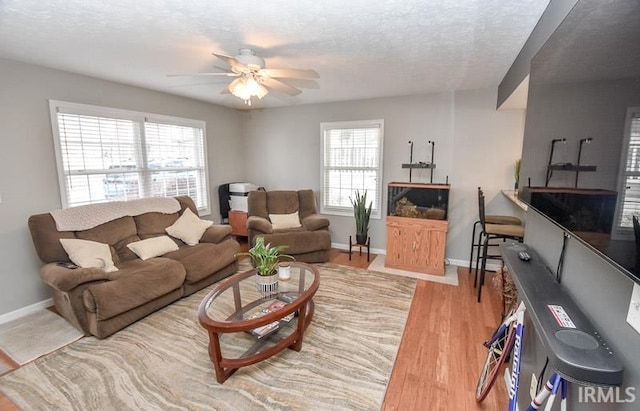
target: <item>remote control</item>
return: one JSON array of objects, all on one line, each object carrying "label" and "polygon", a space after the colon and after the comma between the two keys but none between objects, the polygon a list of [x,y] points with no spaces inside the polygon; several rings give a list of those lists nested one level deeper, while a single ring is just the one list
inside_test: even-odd
[{"label": "remote control", "polygon": [[529,261],[531,260],[531,256],[525,251],[522,251],[518,253],[519,259],[523,261]]}]

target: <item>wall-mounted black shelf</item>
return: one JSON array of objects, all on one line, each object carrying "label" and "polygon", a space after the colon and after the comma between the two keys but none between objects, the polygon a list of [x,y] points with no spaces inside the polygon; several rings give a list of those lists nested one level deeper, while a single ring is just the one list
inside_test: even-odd
[{"label": "wall-mounted black shelf", "polygon": [[556,163],[554,164],[549,164],[547,167],[545,186],[546,187],[551,179],[554,171],[568,171],[576,173],[576,182],[575,186],[577,189],[577,184],[578,174],[581,172],[597,172],[597,166],[593,165],[581,165],[569,163]]},{"label": "wall-mounted black shelf", "polygon": [[403,169],[435,169],[437,165],[433,163],[429,163],[419,162],[417,163],[403,163],[402,166]]},{"label": "wall-mounted black shelf", "polygon": [[[502,243],[500,247],[500,251],[518,290],[519,295],[526,305],[526,312],[531,319],[548,355],[550,364],[564,379],[586,385],[620,386],[623,379],[623,365],[570,296],[561,288],[535,251],[529,247],[520,243],[514,244]],[[519,259],[518,253],[525,250],[532,258],[526,262]]]},{"label": "wall-mounted black shelf", "polygon": [[597,171],[597,166],[593,165],[577,165],[570,163],[559,163],[555,164],[548,165],[548,170],[571,171],[589,172],[593,172]]}]

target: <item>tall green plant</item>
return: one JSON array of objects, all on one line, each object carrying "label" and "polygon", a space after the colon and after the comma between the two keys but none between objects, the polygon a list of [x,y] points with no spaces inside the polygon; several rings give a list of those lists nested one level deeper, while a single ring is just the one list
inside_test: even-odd
[{"label": "tall green plant", "polygon": [[367,192],[365,189],[364,194],[360,194],[359,190],[356,190],[355,195],[355,199],[350,197],[350,200],[353,206],[354,210],[354,215],[356,222],[356,235],[366,238],[368,232],[370,216],[372,211],[372,202],[369,202],[368,206],[366,205],[367,201]]},{"label": "tall green plant", "polygon": [[287,258],[294,260],[293,256],[285,254],[280,254],[280,252],[287,248],[287,245],[273,246],[270,243],[265,245],[264,242],[264,237],[258,237],[256,240],[255,245],[246,252],[236,254],[236,256],[241,255],[248,255],[252,260],[253,264],[257,271],[258,275],[266,276],[271,275],[275,272],[277,266],[281,258]]},{"label": "tall green plant", "polygon": [[514,165],[514,169],[515,187],[517,188],[519,184],[520,177],[521,163],[521,159],[519,159],[515,161]]}]

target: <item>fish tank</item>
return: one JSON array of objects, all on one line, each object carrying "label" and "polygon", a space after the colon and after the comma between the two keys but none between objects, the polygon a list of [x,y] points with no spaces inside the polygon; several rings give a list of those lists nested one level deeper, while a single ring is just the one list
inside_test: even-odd
[{"label": "fish tank", "polygon": [[433,184],[393,182],[388,184],[388,193],[387,216],[435,220],[448,220],[448,207],[450,184]]}]

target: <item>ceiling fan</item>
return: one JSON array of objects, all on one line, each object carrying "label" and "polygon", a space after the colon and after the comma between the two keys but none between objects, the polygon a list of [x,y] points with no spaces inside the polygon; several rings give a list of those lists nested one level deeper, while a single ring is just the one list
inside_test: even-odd
[{"label": "ceiling fan", "polygon": [[[265,60],[257,55],[253,49],[241,48],[238,55],[232,57],[216,53],[211,53],[230,66],[230,72],[220,72],[185,74],[175,74],[169,76],[220,76],[237,77],[222,92],[222,94],[232,94],[241,99],[250,106],[252,97],[263,98],[271,89],[293,96],[300,94],[301,90],[283,81],[287,79],[307,79],[320,78],[316,70],[304,69],[289,69],[265,68]],[[318,88],[317,82],[313,80],[305,80],[306,87]]]}]

